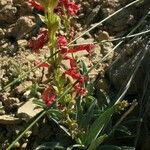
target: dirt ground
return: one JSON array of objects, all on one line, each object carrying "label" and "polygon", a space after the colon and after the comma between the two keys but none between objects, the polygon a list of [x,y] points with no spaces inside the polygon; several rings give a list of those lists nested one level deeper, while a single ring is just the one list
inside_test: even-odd
[{"label": "dirt ground", "polygon": [[[32,98],[30,95],[31,90],[35,88],[38,82],[44,88],[46,77],[41,82],[42,71],[40,68],[33,70],[27,74],[29,70],[34,67],[34,61],[41,58],[41,55],[46,53],[47,47],[42,48],[40,56],[28,47],[28,42],[32,37],[36,36],[40,27],[44,26],[38,14],[37,10],[34,10],[29,7],[27,1],[23,0],[1,0],[0,3],[0,91],[0,142],[1,148],[5,149],[5,146],[17,136],[15,135],[27,125],[40,110],[35,110],[35,104],[32,102],[34,98],[41,98],[41,94],[39,90]],[[142,36],[131,40],[128,39],[118,48],[110,54],[104,62],[99,63],[99,66],[91,72],[90,76],[92,80],[96,80],[95,84],[96,94],[97,96],[100,89],[106,92],[110,92],[110,88],[113,88],[115,94],[119,93],[119,90],[130,73],[132,72],[133,68],[139,61],[138,56],[134,60],[132,56],[137,56],[140,45],[140,49],[144,49],[150,37]],[[126,9],[82,37],[83,38],[78,39],[76,43],[89,42],[107,40],[113,37],[125,36],[139,23],[140,19],[148,13],[150,6],[149,0],[145,0]],[[81,4],[81,8],[77,19],[74,19],[74,26],[78,35],[101,20],[110,15],[133,0],[76,0],[77,3]],[[106,42],[96,46],[94,54],[91,56],[91,60],[87,59],[86,54],[76,54],[84,60],[89,67],[98,62],[106,55],[112,51],[117,42]],[[34,147],[39,141],[48,136],[44,131],[44,127],[40,130],[37,125],[32,131],[31,130],[21,142],[16,144],[16,148],[23,149],[29,149],[28,147]],[[148,54],[144,59],[142,66],[128,91],[128,95],[133,96],[133,99],[138,97],[143,90],[143,82],[140,80],[146,78],[146,68],[145,67],[148,62],[150,54]],[[150,28],[149,19],[148,17],[135,33],[143,31]],[[36,138],[35,137],[42,132],[40,139]],[[7,86],[10,83],[15,80],[14,84]],[[31,146],[30,139],[32,139],[33,143]],[[6,88],[4,91],[1,89]],[[122,57],[119,57],[120,53]],[[133,65],[129,65],[133,63]],[[19,80],[15,79],[19,78]]]}]

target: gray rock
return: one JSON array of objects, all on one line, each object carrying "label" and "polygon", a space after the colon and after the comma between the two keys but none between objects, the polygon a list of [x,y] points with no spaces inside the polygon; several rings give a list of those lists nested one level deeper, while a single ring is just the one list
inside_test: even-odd
[{"label": "gray rock", "polygon": [[0,3],[0,8],[4,6],[10,4],[8,5],[12,4],[12,0],[1,0]]},{"label": "gray rock", "polygon": [[5,98],[5,100],[3,102],[5,107],[10,108],[17,107],[18,103],[19,103],[19,99],[15,97],[9,97]]},{"label": "gray rock", "polygon": [[17,116],[22,120],[24,120],[28,122],[29,120],[35,116],[40,112],[43,110],[40,108],[36,108],[37,105],[33,102],[33,99],[28,99],[30,100],[26,102],[18,109]]},{"label": "gray rock", "polygon": [[0,30],[0,39],[4,38],[5,33],[1,27]]},{"label": "gray rock", "polygon": [[23,82],[18,86],[15,88],[16,93],[20,94],[24,94],[22,93],[26,92],[27,89],[32,86],[32,81],[25,81]]},{"label": "gray rock", "polygon": [[0,124],[15,124],[20,122],[20,119],[18,118],[16,118],[10,115],[0,115]]},{"label": "gray rock", "polygon": [[21,17],[17,20],[17,21],[9,34],[14,37],[18,38],[18,39],[22,37],[27,34],[28,34],[32,31],[35,26],[34,18],[35,19],[33,16],[23,16]]},{"label": "gray rock", "polygon": [[11,23],[15,21],[15,15],[17,11],[16,7],[12,6],[14,5],[9,4],[7,5],[5,5],[5,6],[1,8],[0,18],[1,22],[0,24],[3,23]]}]

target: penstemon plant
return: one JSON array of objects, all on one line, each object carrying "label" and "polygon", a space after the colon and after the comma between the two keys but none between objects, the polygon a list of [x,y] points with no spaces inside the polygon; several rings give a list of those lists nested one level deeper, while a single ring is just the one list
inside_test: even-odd
[{"label": "penstemon plant", "polygon": [[[93,97],[93,83],[90,83],[88,74],[89,72],[86,67],[85,63],[82,61],[78,61],[74,55],[76,52],[85,51],[90,55],[93,53],[95,46],[94,44],[86,44],[69,47],[68,44],[74,38],[75,34],[74,28],[71,25],[71,21],[72,17],[76,16],[80,8],[80,6],[70,0],[29,0],[30,6],[40,11],[44,11],[44,15],[43,19],[45,24],[45,28],[41,28],[38,35],[36,39],[31,39],[29,42],[29,47],[33,49],[35,52],[40,54],[40,49],[47,43],[50,56],[48,57],[46,62],[41,63],[40,61],[36,61],[36,65],[39,67],[46,68],[49,70],[49,77],[46,82],[47,84],[46,88],[43,90],[42,101],[36,101],[34,102],[44,109],[43,111],[37,118],[29,127],[38,121],[43,115],[47,114],[60,128],[71,140],[71,144],[66,145],[61,143],[60,141],[44,143],[37,147],[36,150],[43,149],[62,149],[66,150],[79,149],[95,150],[108,136],[102,132],[111,117],[113,113],[118,112],[128,106],[128,103],[124,102],[119,102],[108,107],[102,110],[98,103],[96,98]],[[13,146],[13,144],[23,136],[22,133],[8,148],[8,150]],[[69,67],[61,64],[65,60],[69,62]],[[62,28],[65,33],[62,35],[60,31]],[[23,133],[28,129],[28,127]]]},{"label": "penstemon plant", "polygon": [[[30,47],[35,51],[39,53],[41,48],[47,43],[51,55],[56,54],[55,56],[51,58],[46,62],[40,65],[40,67],[46,67],[51,68],[51,73],[53,76],[47,87],[43,93],[43,100],[46,106],[46,107],[58,110],[61,112],[62,117],[59,121],[67,127],[70,134],[72,138],[76,138],[78,134],[82,134],[82,129],[80,129],[77,123],[76,116],[76,97],[85,97],[88,92],[85,86],[86,81],[87,83],[87,78],[80,69],[78,64],[73,55],[73,54],[77,52],[86,50],[90,55],[95,47],[93,44],[80,45],[72,48],[68,47],[68,42],[73,35],[73,31],[72,27],[70,27],[70,21],[71,17],[76,15],[80,7],[73,2],[67,0],[61,1],[55,0],[47,1],[39,1],[40,3],[34,1],[30,1],[31,6],[35,7],[39,10],[43,10],[45,12],[45,16],[44,21],[46,25],[46,29],[41,30],[36,40],[30,40]],[[68,93],[59,99],[59,101],[56,100],[58,96],[63,94],[65,91],[73,82],[76,82],[73,87]],[[69,60],[70,68],[63,68],[61,64],[62,60]],[[66,31],[72,31],[72,32],[66,32],[66,37],[58,33],[63,25]]]}]

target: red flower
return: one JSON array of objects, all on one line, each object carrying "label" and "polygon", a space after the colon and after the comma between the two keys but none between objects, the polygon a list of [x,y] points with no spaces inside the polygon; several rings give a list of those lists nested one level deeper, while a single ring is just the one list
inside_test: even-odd
[{"label": "red flower", "polygon": [[56,93],[54,88],[52,87],[54,86],[49,85],[45,90],[43,94],[43,101],[45,102],[46,106],[50,107],[55,101],[56,99]]},{"label": "red flower", "polygon": [[81,96],[86,96],[87,94],[87,90],[84,88],[83,88],[79,83],[75,85],[74,88],[76,93]]},{"label": "red flower", "polygon": [[66,70],[65,73],[66,74],[70,76],[74,79],[78,80],[79,83],[82,84],[86,81],[86,76],[82,75],[78,72],[76,68],[73,68]]},{"label": "red flower", "polygon": [[86,80],[86,77],[85,76],[80,74],[77,70],[78,69],[72,68],[70,70],[69,68],[66,72],[65,70],[65,74],[66,74],[72,77],[72,78],[77,80],[78,82],[74,87],[75,92],[79,95],[82,96],[86,96],[87,92],[87,90],[86,89],[82,87],[82,83],[83,85]]},{"label": "red flower", "polygon": [[66,38],[64,37],[66,36],[59,36],[57,40],[58,47],[67,46],[68,43]]},{"label": "red flower", "polygon": [[76,69],[78,69],[76,65],[76,63],[74,59],[68,56],[65,57],[65,58],[70,60],[70,64],[71,68],[65,71],[65,75],[66,74],[70,76],[74,79],[77,80],[78,83],[74,86],[75,92],[81,96],[85,96],[87,94],[87,90],[81,86],[85,83],[86,79],[86,76],[80,74],[80,72]]},{"label": "red flower", "polygon": [[78,73],[78,71],[76,69],[72,68],[67,70],[66,69],[65,74],[66,74],[70,76],[74,79],[79,79],[80,77],[80,73]]},{"label": "red flower", "polygon": [[39,67],[48,68],[50,65],[46,62],[42,62],[38,60],[36,60],[35,63],[35,65]]},{"label": "red flower", "polygon": [[[57,7],[54,11],[59,14],[62,15],[63,14],[62,3],[66,9],[71,14],[69,15],[75,16],[80,8],[80,6],[75,4],[76,3],[69,1],[71,0],[59,0],[59,3]],[[43,11],[44,9],[44,7],[39,3],[35,0],[29,0],[29,4],[34,8],[40,11]]]},{"label": "red flower", "polygon": [[87,79],[86,76],[82,75],[80,75],[80,78],[78,80],[80,84],[83,84],[86,80]]},{"label": "red flower", "polygon": [[39,4],[41,3],[39,3],[34,0],[29,0],[29,4],[34,8],[40,11],[43,11],[44,9],[44,7]]},{"label": "red flower", "polygon": [[48,30],[46,29],[41,29],[37,38],[35,39],[31,39],[29,42],[29,47],[33,49],[35,52],[39,52],[39,48],[40,50],[44,45],[45,44],[48,42]]},{"label": "red flower", "polygon": [[57,40],[57,44],[59,49],[60,49],[60,53],[63,54],[67,53],[69,49],[67,46],[68,43],[66,38],[64,37],[66,36],[59,36]]},{"label": "red flower", "polygon": [[76,62],[72,57],[65,55],[63,58],[63,59],[71,61],[70,62],[70,67],[73,68],[77,68]]},{"label": "red flower", "polygon": [[60,51],[61,54],[67,54],[69,50],[70,49],[66,46],[61,46]]},{"label": "red flower", "polygon": [[75,16],[79,10],[80,8],[80,6],[75,4],[74,2],[70,2],[70,4],[69,2],[67,8],[69,12],[72,16]]},{"label": "red flower", "polygon": [[79,10],[80,8],[80,6],[75,4],[75,3],[69,0],[60,0],[60,1],[59,5],[63,4],[66,9],[67,10],[69,10],[67,11],[71,14],[69,15],[75,16]]},{"label": "red flower", "polygon": [[95,48],[95,45],[93,44],[83,44],[85,45],[80,45],[74,48],[69,50],[68,52],[71,53],[80,51],[85,50],[90,54],[92,53],[94,48]]}]

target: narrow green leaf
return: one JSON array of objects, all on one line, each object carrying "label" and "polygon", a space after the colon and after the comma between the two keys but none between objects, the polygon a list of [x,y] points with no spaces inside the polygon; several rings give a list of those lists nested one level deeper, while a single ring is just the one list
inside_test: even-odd
[{"label": "narrow green leaf", "polygon": [[96,150],[96,149],[105,139],[106,138],[109,136],[105,134],[105,135],[99,137],[93,141],[92,142],[88,149],[89,150]]},{"label": "narrow green leaf", "polygon": [[34,99],[33,102],[39,106],[43,108],[46,107],[46,106],[41,99]]},{"label": "narrow green leaf", "polygon": [[40,145],[34,150],[51,150],[55,149],[60,150],[65,150],[65,147],[63,146],[58,142],[47,142],[45,143]]},{"label": "narrow green leaf", "polygon": [[73,150],[73,148],[82,148],[80,149],[84,148],[84,145],[76,144],[75,145],[68,147],[67,150]]},{"label": "narrow green leaf", "polygon": [[122,125],[121,125],[117,127],[116,130],[124,133],[128,135],[131,135],[132,134],[127,127],[126,127]]},{"label": "narrow green leaf", "polygon": [[135,150],[135,148],[134,147],[122,146],[121,147],[113,145],[102,145],[104,146],[100,146],[99,145],[98,150]]},{"label": "narrow green leaf", "polygon": [[96,102],[95,101],[93,102],[92,103],[87,112],[83,117],[81,121],[81,125],[83,128],[87,128],[90,124],[90,122],[94,115],[94,110]]},{"label": "narrow green leaf", "polygon": [[30,94],[31,96],[35,96],[37,92],[37,84],[33,84],[30,88]]},{"label": "narrow green leaf", "polygon": [[97,149],[102,150],[122,150],[122,148],[118,146],[110,145],[105,145],[101,146]]},{"label": "narrow green leaf", "polygon": [[83,109],[81,103],[81,98],[79,98],[78,100],[77,98],[76,108],[77,112],[76,116],[79,123],[80,125],[81,120],[82,122],[83,114]]},{"label": "narrow green leaf", "polygon": [[60,124],[58,121],[53,118],[51,118],[58,126],[58,127],[64,131],[67,135],[71,137],[71,135],[68,130],[68,129],[61,125]]},{"label": "narrow green leaf", "polygon": [[90,143],[98,137],[104,126],[108,121],[114,112],[116,112],[118,105],[113,105],[112,107],[108,108],[102,113],[99,115],[99,116],[94,122],[91,126],[89,130],[86,134],[85,144],[88,146],[89,144],[90,146]]},{"label": "narrow green leaf", "polygon": [[[81,62],[80,60],[82,67],[82,71],[84,75],[87,71],[88,72],[86,64],[81,60]],[[87,77],[89,78],[88,74]]]},{"label": "narrow green leaf", "polygon": [[121,149],[122,150],[135,150],[135,147],[122,146]]},{"label": "narrow green leaf", "polygon": [[48,114],[51,116],[57,116],[59,118],[63,117],[62,116],[62,115],[61,111],[60,111],[56,109],[50,109],[47,111],[47,115]]}]

